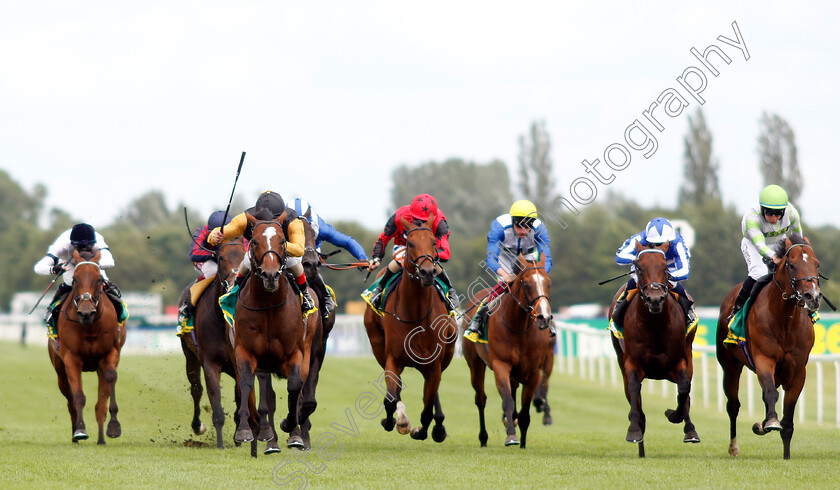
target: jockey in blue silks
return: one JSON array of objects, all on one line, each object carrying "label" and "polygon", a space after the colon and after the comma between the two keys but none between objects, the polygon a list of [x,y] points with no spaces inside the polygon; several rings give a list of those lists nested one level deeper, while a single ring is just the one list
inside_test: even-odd
[{"label": "jockey in blue silks", "polygon": [[[544,265],[546,272],[550,272],[552,265],[549,233],[544,223],[538,219],[536,206],[529,200],[520,200],[513,203],[509,213],[497,217],[493,222],[487,236],[486,267],[498,276],[498,282],[482,302],[468,327],[464,333],[464,337],[476,343],[481,337],[481,327],[487,323],[492,303],[509,289],[509,285],[516,279],[516,264],[521,253],[526,260],[537,261],[541,256],[545,258]],[[551,335],[555,335],[554,324],[549,324]]]},{"label": "jockey in blue silks", "polygon": [[655,218],[648,223],[644,230],[628,238],[616,253],[616,263],[620,265],[631,265],[632,275],[614,308],[611,323],[620,331],[623,326],[623,318],[628,303],[627,298],[628,292],[637,287],[636,276],[633,267],[637,252],[636,245],[640,242],[645,248],[651,245],[658,246],[666,243],[670,243],[665,255],[668,264],[669,282],[672,291],[678,293],[678,300],[686,315],[686,321],[689,328],[697,321],[696,314],[693,309],[693,302],[688,296],[682,282],[690,277],[690,252],[682,237],[668,220],[664,218]]},{"label": "jockey in blue silks", "polygon": [[[307,219],[314,232],[316,252],[320,253],[320,244],[324,241],[350,252],[359,262],[367,262],[368,258],[362,246],[352,237],[342,233],[322,219],[311,206],[309,202],[300,198],[295,198],[291,206],[301,217]],[[328,291],[319,272],[316,278],[310,280],[310,285],[318,289],[325,299],[326,317],[334,310],[335,306],[332,296]]]}]

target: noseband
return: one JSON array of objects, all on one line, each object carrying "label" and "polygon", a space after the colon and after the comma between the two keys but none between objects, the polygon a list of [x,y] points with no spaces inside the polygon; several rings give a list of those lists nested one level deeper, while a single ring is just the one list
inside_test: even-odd
[{"label": "noseband", "polygon": [[[235,278],[237,276],[240,268],[238,263],[236,267],[232,268],[223,278],[220,274],[217,276],[222,285],[227,292],[234,285]],[[232,245],[238,245],[242,243],[238,242],[225,242],[214,251],[214,259],[218,265],[219,263],[222,249],[227,246]],[[232,281],[231,276],[234,278]]]},{"label": "noseband", "polygon": [[793,294],[788,294],[777,281],[775,273],[773,276],[773,280],[781,292],[783,300],[795,300],[799,306],[805,306],[803,296],[796,286],[796,282],[803,281],[808,282],[815,281],[818,290],[820,286],[819,276],[806,276],[799,278],[794,278],[792,274],[788,255],[792,249],[799,246],[811,248],[813,254],[813,250],[810,245],[803,243],[797,243],[790,246],[785,253],[784,260],[785,268]]},{"label": "noseband", "polygon": [[[279,252],[270,247],[257,260],[254,254],[255,246],[250,246],[248,251],[250,259],[254,265],[254,274],[259,277],[265,278],[265,274],[261,267],[262,263],[266,256],[272,254],[276,255],[280,264],[280,273],[282,274],[286,266],[285,256],[286,254],[286,240],[285,237],[280,241],[281,251]],[[259,221],[254,225],[254,229],[261,224],[265,224],[269,226],[274,225],[280,227],[281,231],[280,236],[284,236],[282,230],[282,225],[281,225],[275,221]]]},{"label": "noseband", "polygon": [[[536,312],[536,308],[540,300],[544,300],[550,304],[550,298],[544,294],[540,294],[533,298],[528,304],[524,304],[524,302],[520,301],[518,297],[524,287],[522,284],[524,273],[530,270],[544,269],[544,267],[533,266],[522,269],[518,274],[520,280],[519,281],[518,294],[511,294],[511,297],[515,300],[519,307],[529,313],[529,314],[535,321],[538,314]],[[524,294],[522,294],[523,298],[524,300]]]},{"label": "noseband", "polygon": [[[413,273],[412,270],[404,267],[405,273],[411,278],[415,280],[420,280],[420,266],[423,262],[427,261],[431,262],[434,267],[439,263],[439,257],[436,249],[435,255],[427,254],[420,255],[412,260],[408,253],[408,249],[406,251],[405,261],[414,268]],[[427,227],[417,227],[407,231],[406,234],[406,243],[408,240],[408,235],[415,231],[422,230],[426,230],[433,233],[433,230]]]},{"label": "noseband", "polygon": [[[648,292],[651,291],[662,291],[666,297],[670,290],[670,284],[658,282],[651,282],[638,285],[639,294],[646,303],[650,300]],[[638,252],[636,259],[632,262],[637,271],[639,269],[638,264],[639,258],[646,253],[659,253],[664,257],[667,255],[662,250],[654,248],[647,249],[644,249]]]}]

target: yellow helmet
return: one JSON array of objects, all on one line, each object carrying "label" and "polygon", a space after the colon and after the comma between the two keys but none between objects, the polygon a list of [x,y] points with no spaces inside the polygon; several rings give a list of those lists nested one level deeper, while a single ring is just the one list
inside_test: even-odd
[{"label": "yellow helmet", "polygon": [[519,200],[514,202],[510,209],[510,215],[513,217],[529,218],[534,219],[537,217],[537,210],[535,205],[531,201],[527,200]]}]

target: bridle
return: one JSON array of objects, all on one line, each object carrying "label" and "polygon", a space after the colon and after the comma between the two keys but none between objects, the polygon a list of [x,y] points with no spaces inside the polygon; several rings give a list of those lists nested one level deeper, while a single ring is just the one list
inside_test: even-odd
[{"label": "bridle", "polygon": [[[94,284],[95,295],[88,291],[81,294],[73,296],[73,303],[76,309],[77,313],[84,302],[88,302],[92,304],[94,310],[98,312],[99,303],[102,292],[103,281],[99,264],[91,261],[85,261],[75,264],[76,269],[84,265],[91,265],[96,267],[98,275],[98,277]],[[70,319],[65,310],[65,318],[76,323],[82,323],[77,320]],[[76,281],[74,272],[73,287],[73,292],[75,292]]]},{"label": "bridle", "polygon": [[791,250],[796,247],[807,247],[811,249],[813,254],[813,248],[809,245],[805,243],[797,243],[791,245],[786,251],[784,257],[783,256],[785,268],[793,294],[788,294],[777,281],[775,272],[773,275],[773,281],[779,289],[784,300],[795,300],[799,306],[806,306],[802,294],[796,286],[796,282],[803,281],[808,282],[815,281],[818,290],[820,287],[819,272],[817,276],[806,276],[799,278],[794,278],[792,274],[791,268],[788,256]]},{"label": "bridle", "polygon": [[280,251],[275,250],[271,247],[266,251],[257,259],[255,255],[254,239],[248,249],[249,257],[253,265],[253,269],[252,273],[265,280],[266,275],[261,266],[263,261],[268,255],[272,254],[276,255],[280,265],[280,271],[281,276],[285,269],[286,265],[286,245],[287,241],[282,232],[282,225],[275,221],[267,220],[256,222],[253,227],[255,229],[261,224],[265,224],[268,226],[276,226],[281,229],[279,236],[283,237],[280,242],[281,247]]},{"label": "bridle", "polygon": [[510,295],[521,309],[527,312],[531,318],[535,320],[538,315],[537,310],[537,306],[541,300],[543,300],[550,304],[550,299],[548,295],[540,294],[533,298],[526,304],[519,300],[520,293],[524,299],[525,294],[521,291],[524,287],[523,280],[525,272],[532,270],[537,270],[541,269],[544,271],[544,267],[538,266],[532,266],[521,269],[517,275],[519,280],[516,294],[512,290]]},{"label": "bridle", "polygon": [[[437,266],[439,262],[439,256],[436,249],[434,255],[428,254],[423,254],[414,258],[410,257],[407,249],[406,251],[405,262],[413,267],[414,271],[404,266],[404,272],[411,278],[415,280],[420,280],[420,267],[425,261],[429,261],[433,266]],[[408,244],[408,236],[413,232],[421,230],[425,230],[433,233],[433,229],[426,227],[417,227],[411,229],[406,232],[406,248]]]},{"label": "bridle", "polygon": [[[237,275],[239,271],[241,262],[234,267],[223,277],[219,274],[217,274],[217,278],[226,291],[229,291],[234,284]],[[218,265],[220,262],[221,252],[224,247],[231,245],[245,245],[238,241],[230,241],[222,244],[213,252],[215,261]]]},{"label": "bridle", "polygon": [[[639,294],[646,303],[650,300],[649,291],[660,291],[664,293],[666,297],[670,290],[670,283],[665,283],[653,281],[647,283],[638,285]],[[662,254],[663,257],[666,257],[665,251],[655,248],[648,248],[640,251],[639,252],[633,262],[633,266],[638,270],[639,269],[638,262],[641,256],[646,253],[657,253]]]}]

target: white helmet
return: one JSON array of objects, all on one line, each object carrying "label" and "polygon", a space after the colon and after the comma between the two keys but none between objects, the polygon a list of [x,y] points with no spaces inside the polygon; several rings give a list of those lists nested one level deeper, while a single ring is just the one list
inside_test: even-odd
[{"label": "white helmet", "polygon": [[646,232],[646,238],[649,243],[657,245],[674,240],[676,237],[676,233],[674,227],[667,219],[659,217],[660,218],[655,218],[648,223],[645,230]]}]

